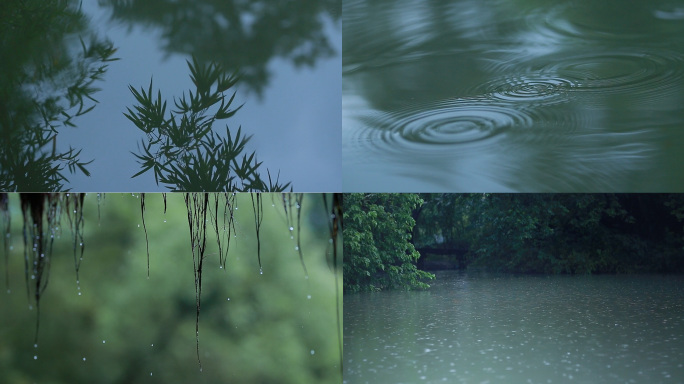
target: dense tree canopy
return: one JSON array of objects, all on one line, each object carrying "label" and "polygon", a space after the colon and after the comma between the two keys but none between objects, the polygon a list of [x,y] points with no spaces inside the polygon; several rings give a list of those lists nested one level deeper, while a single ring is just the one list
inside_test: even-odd
[{"label": "dense tree canopy", "polygon": [[418,245],[446,248],[467,248],[466,265],[511,272],[548,273],[624,273],[647,272],[684,272],[684,237],[682,212],[684,201],[681,195],[654,194],[429,194],[420,196],[426,203],[413,213],[417,221],[415,238]]},{"label": "dense tree canopy", "polygon": [[684,273],[684,196],[675,194],[351,194],[345,196],[345,216],[349,223],[344,234],[344,269],[345,289],[349,291],[425,287],[418,279],[426,276],[416,269],[416,265],[422,269],[475,267],[504,272],[570,274],[658,272],[663,273]]},{"label": "dense tree canopy", "polygon": [[415,221],[411,215],[412,211],[423,202],[417,195],[409,194],[349,194],[344,196],[344,219],[347,223],[344,229],[344,242],[343,246],[344,260],[344,291],[374,290],[400,288],[407,289],[429,287],[420,279],[428,279],[434,276],[417,269],[414,263],[420,256],[411,242],[411,234]]}]

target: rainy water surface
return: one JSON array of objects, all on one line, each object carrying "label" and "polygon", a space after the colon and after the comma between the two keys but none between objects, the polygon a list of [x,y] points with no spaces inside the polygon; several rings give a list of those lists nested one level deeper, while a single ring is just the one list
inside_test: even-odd
[{"label": "rainy water surface", "polygon": [[529,383],[582,382],[603,383],[682,382],[684,378],[684,293],[682,277],[662,276],[590,276],[584,277],[498,276],[447,271],[439,273],[430,290],[423,292],[385,292],[344,296],[344,383],[477,383],[484,382]]},{"label": "rainy water surface", "polygon": [[345,191],[437,191],[679,191],[684,189],[681,148],[684,144],[684,1],[668,0],[649,1],[589,0],[537,1],[468,0],[450,1],[375,1],[355,0],[344,2],[343,89],[343,187]]}]

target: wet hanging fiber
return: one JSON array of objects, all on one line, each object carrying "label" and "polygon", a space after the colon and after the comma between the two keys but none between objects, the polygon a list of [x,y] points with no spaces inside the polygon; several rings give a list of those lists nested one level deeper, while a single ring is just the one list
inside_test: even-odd
[{"label": "wet hanging fiber", "polygon": [[[83,212],[83,205],[85,194],[77,193],[78,194],[67,193],[64,198],[66,204],[67,217],[69,222],[73,237],[74,266],[76,274],[77,287],[80,291],[80,282],[79,271],[84,252],[84,244],[83,231],[84,227]],[[55,214],[59,214],[61,210],[57,209]],[[76,252],[80,249],[80,255]]]},{"label": "wet hanging fiber", "polygon": [[202,273],[204,254],[206,246],[206,225],[207,221],[208,197],[208,193],[188,193],[184,195],[190,232],[190,236],[194,271],[196,298],[196,350],[198,362],[201,372],[202,368],[199,350],[199,319],[201,307],[201,295]]},{"label": "wet hanging fiber", "polygon": [[9,251],[11,227],[11,216],[9,210],[9,198],[7,193],[0,193],[0,215],[2,215],[2,220],[3,228],[5,229],[4,234],[4,248],[6,289],[9,293]]},{"label": "wet hanging fiber", "polygon": [[338,277],[337,270],[339,270],[337,250],[338,246],[338,237],[341,233],[343,222],[342,200],[343,198],[341,193],[334,193],[332,201],[332,205],[329,209],[326,194],[322,195],[324,205],[330,214],[329,227],[330,233],[330,237],[332,241],[332,250],[334,271],[336,298],[336,311],[338,340],[340,360],[340,373],[343,374],[343,352],[342,335],[339,309],[340,307],[340,299]]},{"label": "wet hanging fiber", "polygon": [[[149,250],[149,244],[145,221],[145,193],[141,193],[140,196],[141,214],[143,227],[144,229],[146,243],[147,261],[147,276],[149,279],[150,275]],[[164,213],[166,213],[166,199],[164,194]]]},{"label": "wet hanging fiber", "polygon": [[[264,273],[263,272],[260,256],[260,250],[261,246],[260,237],[260,229],[263,218],[263,206],[260,193],[251,193],[252,202],[255,220],[255,226],[257,242],[257,252],[258,262],[260,269],[260,273]],[[256,203],[255,200],[255,195],[256,197]]]}]

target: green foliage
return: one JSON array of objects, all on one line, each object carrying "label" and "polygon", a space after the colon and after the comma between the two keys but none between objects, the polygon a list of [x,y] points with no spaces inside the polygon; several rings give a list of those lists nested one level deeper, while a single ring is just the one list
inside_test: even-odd
[{"label": "green foliage", "polygon": [[[151,80],[147,91],[142,88],[138,92],[133,86],[129,86],[138,104],[124,115],[147,136],[141,145],[139,154],[134,153],[142,168],[133,178],[152,170],[157,184],[161,183],[173,191],[285,191],[291,183],[280,184],[278,179],[273,181],[268,171],[268,183],[260,177],[258,170],[262,163],[257,161],[256,153],[244,154],[250,136],[243,135],[240,126],[233,136],[227,125],[225,138],[213,131],[214,122],[232,117],[242,106],[230,110],[235,97],[235,91],[229,99],[225,93],[238,82],[237,76],[228,74],[217,64],[202,65],[194,58],[188,64],[195,90],[174,99],[175,109],[167,113],[167,102],[162,100],[161,91],[154,95]],[[216,110],[210,114],[210,109],[215,106]]]},{"label": "green foliage", "polygon": [[[320,203],[320,196],[303,196],[301,227],[294,223],[294,233],[283,214],[282,195],[264,195],[264,220],[261,230],[263,275],[259,271],[250,195],[237,194],[239,210],[232,209],[236,225],[230,235],[224,227],[219,236],[232,238],[225,263],[221,263],[216,239],[208,235],[204,267],[200,337],[203,371],[199,372],[195,352],[195,294],[187,214],[182,195],[169,194],[166,211],[160,195],[146,194],[146,220],[150,253],[150,274],[148,279],[145,236],[140,214],[140,199],[129,194],[108,194],[101,203],[92,195],[86,196],[83,209],[85,251],[80,272],[80,286],[76,282],[71,231],[67,228],[57,229],[51,260],[50,282],[40,305],[41,326],[38,347],[34,347],[36,305],[27,298],[24,286],[21,218],[18,195],[9,195],[9,204],[13,213],[8,265],[10,272],[9,293],[2,292],[0,305],[0,365],[4,383],[220,383],[340,383],[340,356],[337,335],[334,274],[323,256],[328,251],[330,234],[325,223],[328,216]],[[308,275],[303,270],[291,233],[299,236]]]},{"label": "green foliage", "polygon": [[418,219],[415,234],[421,244],[431,245],[436,235],[443,236],[445,248],[465,245],[469,250],[467,260],[470,265],[499,271],[531,273],[578,274],[600,273],[671,272],[684,271],[682,246],[684,233],[681,223],[684,217],[684,199],[679,195],[633,194],[484,194],[436,195],[424,194],[424,205],[413,213]]},{"label": "green foliage", "polygon": [[[0,48],[0,102],[0,191],[59,191],[67,181],[67,171],[72,174],[79,171],[89,177],[89,172],[86,167],[91,161],[84,162],[79,159],[81,151],[73,148],[60,152],[56,144],[59,130],[68,127],[75,127],[74,119],[92,111],[97,102],[93,95],[100,90],[93,85],[102,79],[116,51],[111,42],[100,40],[87,30],[87,22],[79,7],[68,1],[11,1],[3,3],[3,11],[0,15],[0,35],[4,36]],[[76,37],[80,42],[80,50],[71,49],[70,44]],[[90,35],[88,44],[83,40],[83,35]]]},{"label": "green foliage", "polygon": [[412,211],[423,202],[416,194],[346,194],[344,198],[344,218],[345,224],[343,237],[344,263],[344,288],[346,292],[371,291],[386,289],[419,289],[429,287],[420,279],[433,279],[434,275],[416,269],[415,262],[420,256],[411,242],[411,234],[415,221],[411,215]]}]

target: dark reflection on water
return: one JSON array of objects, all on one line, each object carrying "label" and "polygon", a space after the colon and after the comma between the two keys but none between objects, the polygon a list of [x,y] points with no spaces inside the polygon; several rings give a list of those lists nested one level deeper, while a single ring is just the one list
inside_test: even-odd
[{"label": "dark reflection on water", "polygon": [[684,191],[681,148],[684,141],[684,1],[471,1],[406,1],[350,1],[343,4],[343,184],[346,191],[368,190],[549,191]]},{"label": "dark reflection on water", "polygon": [[621,382],[681,382],[684,378],[684,292],[680,276],[519,276],[445,272],[437,273],[437,279],[428,292],[389,292],[344,295],[344,383],[478,383],[482,382],[531,383],[572,381],[598,383]]}]

